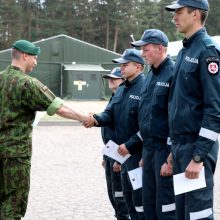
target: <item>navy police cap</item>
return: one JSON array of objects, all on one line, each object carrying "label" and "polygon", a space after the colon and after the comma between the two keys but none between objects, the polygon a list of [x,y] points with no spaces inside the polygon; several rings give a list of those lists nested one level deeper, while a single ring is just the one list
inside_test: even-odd
[{"label": "navy police cap", "polygon": [[144,59],[142,58],[140,50],[134,49],[133,49],[129,48],[131,49],[126,49],[122,55],[121,58],[113,59],[112,61],[116,63],[124,64],[132,61],[144,65],[145,63]]},{"label": "navy police cap", "polygon": [[40,51],[40,47],[35,46],[34,44],[26,40],[19,40],[15,42],[12,46],[12,48],[14,48],[22,52],[32,55],[39,55],[41,50]]},{"label": "navy police cap", "polygon": [[207,11],[209,10],[209,5],[208,0],[177,0],[179,1],[175,1],[177,2],[171,5],[165,6],[165,9],[169,11],[176,11],[174,10],[179,9],[185,7],[192,7],[197,9],[201,9]]},{"label": "navy police cap", "polygon": [[149,30],[145,30],[140,40],[132,42],[131,45],[137,47],[139,47],[148,44],[155,44],[162,45],[166,47],[168,46],[168,43],[169,41],[166,35],[161,31],[157,29],[147,29]]},{"label": "navy police cap", "polygon": [[110,74],[107,74],[103,75],[103,78],[110,79],[123,79],[121,72],[121,68],[120,67],[116,67],[114,68],[113,68]]}]

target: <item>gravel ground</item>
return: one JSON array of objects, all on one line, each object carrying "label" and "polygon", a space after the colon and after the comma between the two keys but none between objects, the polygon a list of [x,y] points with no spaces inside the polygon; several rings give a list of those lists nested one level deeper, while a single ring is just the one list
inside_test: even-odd
[{"label": "gravel ground", "polygon": [[[104,171],[101,165],[102,156],[101,151],[103,145],[101,139],[99,128],[84,129],[78,122],[65,121],[62,123],[58,117],[50,118],[48,124],[48,116],[45,116],[39,125],[45,125],[35,127],[33,131],[33,149],[31,179],[31,187],[27,212],[23,220],[114,220],[113,214],[113,210],[109,202],[107,195]],[[107,103],[104,101],[76,102],[67,102],[68,106],[76,108],[84,113],[91,112],[101,112]],[[220,219],[220,172],[218,163],[215,176],[215,211],[216,219]]]}]

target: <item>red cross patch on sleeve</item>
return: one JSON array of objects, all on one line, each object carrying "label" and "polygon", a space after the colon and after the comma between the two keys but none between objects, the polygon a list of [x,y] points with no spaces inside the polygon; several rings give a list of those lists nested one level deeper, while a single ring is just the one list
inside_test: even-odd
[{"label": "red cross patch on sleeve", "polygon": [[219,73],[219,61],[218,57],[210,57],[206,59],[208,72],[213,75],[215,75]]}]

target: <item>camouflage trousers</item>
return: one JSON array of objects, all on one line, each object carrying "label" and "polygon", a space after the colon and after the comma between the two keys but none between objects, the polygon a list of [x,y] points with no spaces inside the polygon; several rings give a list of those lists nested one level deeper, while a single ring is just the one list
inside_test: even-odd
[{"label": "camouflage trousers", "polygon": [[29,189],[30,189],[30,157],[23,158],[8,158],[0,159],[0,220],[20,220],[25,214],[27,206]]}]

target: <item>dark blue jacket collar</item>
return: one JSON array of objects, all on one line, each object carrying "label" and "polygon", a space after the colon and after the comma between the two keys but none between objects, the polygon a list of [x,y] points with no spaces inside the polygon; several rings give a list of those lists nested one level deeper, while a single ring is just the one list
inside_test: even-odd
[{"label": "dark blue jacket collar", "polygon": [[189,39],[185,38],[184,38],[182,42],[183,42],[183,47],[187,48],[188,46],[189,48],[193,40],[199,36],[206,34],[207,34],[205,27],[202,28],[193,34]]},{"label": "dark blue jacket collar", "polygon": [[159,74],[163,68],[168,64],[166,63],[171,63],[172,61],[169,55],[168,55],[156,69],[154,66],[151,66],[151,70],[153,74]]},{"label": "dark blue jacket collar", "polygon": [[140,80],[138,79],[144,78],[144,74],[143,73],[139,73],[141,74],[137,75],[137,77],[136,77],[131,81],[125,80],[124,83],[125,87],[129,87],[136,83],[138,81]]}]

